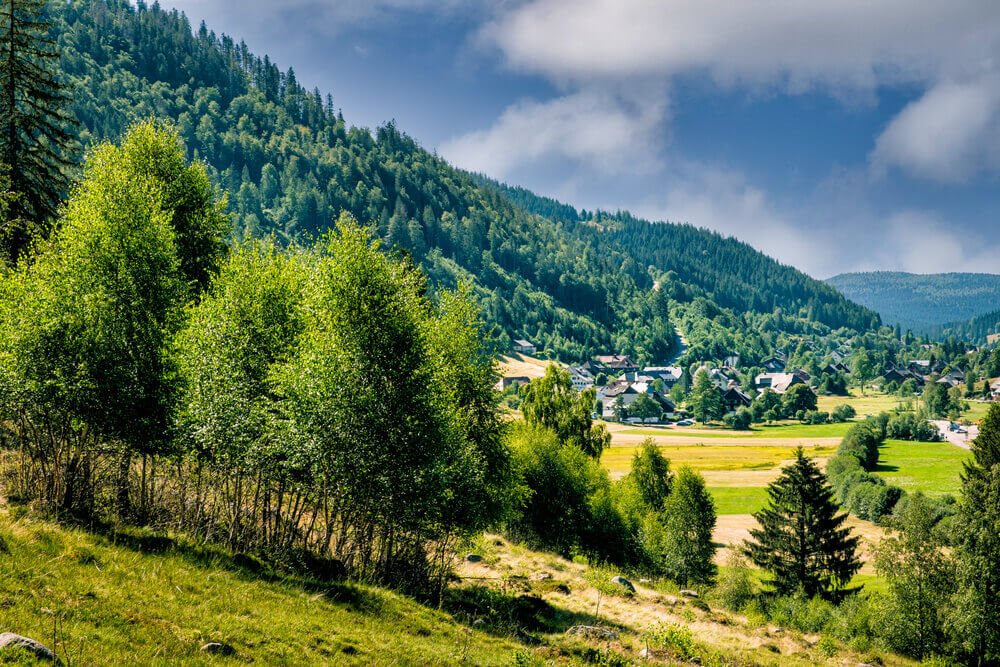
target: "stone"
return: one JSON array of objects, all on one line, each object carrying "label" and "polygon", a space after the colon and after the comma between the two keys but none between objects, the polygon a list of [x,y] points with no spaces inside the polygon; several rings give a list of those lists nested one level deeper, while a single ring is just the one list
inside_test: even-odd
[{"label": "stone", "polygon": [[618,633],[609,629],[595,626],[581,625],[576,625],[569,628],[565,633],[569,636],[574,636],[592,640],[609,641],[617,640],[619,637]]},{"label": "stone", "polygon": [[552,575],[547,572],[541,572],[535,575],[534,579],[538,581],[546,581],[552,579]]},{"label": "stone", "polygon": [[200,647],[200,651],[206,653],[223,656],[233,656],[237,651],[231,645],[221,642],[209,642]]},{"label": "stone", "polygon": [[684,589],[679,591],[680,595],[685,596],[683,597],[693,598],[697,599],[699,596],[698,592],[693,590],[688,589]]},{"label": "stone", "polygon": [[38,659],[51,661],[56,664],[62,664],[54,652],[46,646],[33,639],[10,632],[0,633],[0,654],[9,649],[14,649],[19,648],[31,653]]},{"label": "stone", "polygon": [[480,554],[471,553],[466,555],[465,560],[470,563],[478,563],[483,561],[483,558]]},{"label": "stone", "polygon": [[619,585],[631,592],[634,593],[636,590],[633,584],[627,579],[621,576],[616,576],[611,579],[612,583]]}]

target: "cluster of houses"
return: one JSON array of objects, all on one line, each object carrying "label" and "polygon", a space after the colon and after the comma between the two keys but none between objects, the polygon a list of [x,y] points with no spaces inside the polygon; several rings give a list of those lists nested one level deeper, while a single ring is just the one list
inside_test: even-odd
[{"label": "cluster of houses", "polygon": [[963,386],[966,381],[965,373],[960,369],[952,369],[945,372],[945,366],[940,360],[914,360],[904,367],[893,367],[886,371],[882,377],[883,383],[893,382],[900,385],[909,380],[913,381],[919,389],[924,387],[928,382],[935,382],[953,387]]},{"label": "cluster of houses", "polygon": [[[684,370],[678,366],[641,366],[626,355],[603,355],[568,369],[573,387],[578,391],[595,388],[598,404],[595,411],[605,420],[617,420],[623,412],[628,413],[634,402],[641,396],[647,396],[661,411],[660,419],[671,419],[677,415],[677,406],[670,396],[671,389],[681,380]],[[751,395],[741,388],[738,366],[741,359],[736,355],[728,356],[721,367],[706,369],[718,392],[726,412],[730,413],[752,404],[756,396],[768,390],[782,395],[795,385],[809,385],[811,377],[805,370],[788,369],[786,357],[779,354],[760,362],[764,372],[754,378],[755,395]],[[528,340],[514,340],[513,351],[525,354],[534,354],[537,348]],[[504,377],[496,387],[502,390],[514,385],[525,384],[531,380],[527,377]],[[834,355],[834,359],[824,372],[849,372],[841,355]]]}]

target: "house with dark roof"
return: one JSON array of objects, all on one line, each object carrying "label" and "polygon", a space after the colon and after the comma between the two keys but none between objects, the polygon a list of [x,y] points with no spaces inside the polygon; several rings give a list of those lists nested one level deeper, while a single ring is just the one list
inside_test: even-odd
[{"label": "house with dark roof", "polygon": [[742,407],[749,407],[752,403],[752,398],[745,393],[733,382],[731,385],[721,391],[722,400],[726,413],[732,413]]},{"label": "house with dark roof", "polygon": [[769,373],[779,373],[784,372],[786,365],[785,360],[777,356],[773,356],[762,361],[760,365]]},{"label": "house with dark roof", "polygon": [[891,368],[883,374],[882,379],[883,384],[894,382],[901,385],[907,380],[913,380],[919,386],[925,385],[925,379],[921,374],[915,373],[907,369]]},{"label": "house with dark roof", "polygon": [[627,356],[623,355],[601,355],[596,358],[597,361],[605,366],[611,371],[618,373],[634,372],[639,370],[639,366]]},{"label": "house with dark roof", "polygon": [[767,388],[779,394],[784,394],[789,388],[798,384],[807,384],[809,376],[802,371],[795,371],[790,373],[767,373],[761,374],[755,377],[755,387],[760,392]]}]

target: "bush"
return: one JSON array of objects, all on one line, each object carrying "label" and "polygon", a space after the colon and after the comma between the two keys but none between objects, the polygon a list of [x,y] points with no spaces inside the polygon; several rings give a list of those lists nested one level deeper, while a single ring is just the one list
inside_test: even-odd
[{"label": "bush", "polygon": [[831,413],[831,420],[834,422],[844,422],[848,421],[856,416],[856,411],[854,407],[848,404],[842,404],[835,407]]},{"label": "bush", "polygon": [[720,571],[717,585],[714,590],[714,596],[725,607],[737,612],[741,611],[753,600],[757,593],[757,588],[753,571],[743,556],[736,553],[730,556],[725,565]]},{"label": "bush", "polygon": [[829,413],[821,411],[810,410],[805,413],[802,420],[804,423],[816,425],[821,424],[825,424],[830,421],[830,417]]}]

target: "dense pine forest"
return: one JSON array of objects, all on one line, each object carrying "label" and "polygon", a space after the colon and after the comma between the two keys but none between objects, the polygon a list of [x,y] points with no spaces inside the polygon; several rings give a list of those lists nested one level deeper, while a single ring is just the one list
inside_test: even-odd
[{"label": "dense pine forest", "polygon": [[879,323],[877,314],[851,303],[831,288],[732,239],[686,225],[652,224],[623,213],[587,212],[457,170],[419,146],[391,122],[372,131],[350,126],[337,110],[335,98],[302,88],[292,71],[251,53],[246,45],[201,26],[194,30],[183,15],[140,2],[133,6],[123,0],[53,4],[63,70],[75,92],[71,109],[80,122],[82,144],[120,137],[131,122],[152,116],[174,122],[192,157],[206,161],[212,180],[228,193],[234,239],[272,235],[283,242],[321,235],[344,210],[375,229],[375,234],[419,263],[437,286],[469,282],[499,345],[504,348],[512,337],[528,337],[551,356],[568,360],[614,350],[651,362],[666,360],[675,350],[674,325],[692,319],[690,342],[706,353],[740,352],[747,359],[764,358],[776,342],[767,336],[723,337],[700,319],[717,314],[759,332],[871,328]]},{"label": "dense pine forest", "polygon": [[[946,336],[953,332],[961,338],[963,332],[954,325],[996,310],[998,292],[1000,288],[1000,276],[990,274],[962,273],[921,274],[880,271],[876,272],[843,274],[830,278],[827,282],[853,300],[878,312],[887,324],[900,326],[904,331],[908,329],[917,334],[938,337]],[[992,331],[975,334],[975,338],[985,338],[986,333],[996,333]],[[989,325],[997,323],[995,315]]]}]

